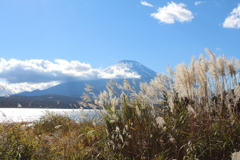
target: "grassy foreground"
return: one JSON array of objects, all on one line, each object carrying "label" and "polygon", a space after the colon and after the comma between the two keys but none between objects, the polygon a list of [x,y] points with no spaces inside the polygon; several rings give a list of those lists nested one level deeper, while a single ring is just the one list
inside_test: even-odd
[{"label": "grassy foreground", "polygon": [[0,159],[10,159],[8,160],[17,159],[25,160],[32,159],[57,159],[55,160],[62,159],[64,160],[69,159],[73,160],[76,159],[92,159],[97,156],[101,147],[100,140],[102,140],[104,131],[102,125],[95,125],[89,122],[91,121],[78,122],[74,121],[68,117],[63,115],[55,114],[57,113],[46,112],[44,116],[42,116],[40,120],[35,122],[31,124],[25,123],[12,123],[8,122],[0,124]]},{"label": "grassy foreground", "polygon": [[[238,119],[226,120],[209,120],[206,115],[196,116],[189,114],[187,110],[179,108],[175,113],[167,111],[163,119],[159,118],[155,121],[150,115],[140,119],[136,109],[126,111],[123,116],[120,122],[109,122],[109,117],[105,117],[107,124],[96,124],[91,121],[80,122],[76,122],[67,117],[53,113],[46,113],[41,120],[30,125],[26,123],[0,123],[0,159],[10,160],[15,159],[27,160],[34,159],[57,159],[71,160],[80,159],[137,159],[176,159],[180,160],[185,159],[193,160],[198,159],[207,159],[212,160],[227,159],[231,159],[231,156],[236,156],[235,160],[239,159],[239,154],[234,152],[239,151],[240,145],[240,123]],[[149,110],[145,109],[141,114],[151,114]]]},{"label": "grassy foreground", "polygon": [[175,71],[168,69],[170,75],[158,75],[149,83],[140,83],[141,91],[137,92],[129,83],[126,79],[122,85],[110,81],[107,86],[107,91],[103,91],[98,96],[91,92],[93,87],[88,84],[86,91],[90,93],[83,95],[83,101],[78,103],[82,105],[90,106],[95,109],[101,109],[102,119],[99,123],[94,119],[81,122],[76,122],[67,117],[51,113],[47,113],[38,121],[29,126],[25,124],[17,123],[4,123],[0,124],[0,159],[67,159],[71,160],[78,159],[126,159],[181,160],[236,160],[240,159],[240,118],[239,114],[240,108],[240,88],[239,84],[240,68],[240,61],[236,59],[228,59],[223,56],[217,57],[210,51],[206,49],[209,56],[206,60],[202,55],[198,60],[193,59],[188,68],[184,63],[178,65]]}]

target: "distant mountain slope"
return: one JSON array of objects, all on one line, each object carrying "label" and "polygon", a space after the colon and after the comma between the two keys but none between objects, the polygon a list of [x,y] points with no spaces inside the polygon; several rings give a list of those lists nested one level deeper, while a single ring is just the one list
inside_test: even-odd
[{"label": "distant mountain slope", "polygon": [[[100,91],[106,90],[106,86],[108,81],[110,81],[110,79],[100,79],[96,80],[80,81],[73,82],[63,83],[53,87],[43,90],[37,90],[30,92],[23,92],[16,95],[31,96],[37,96],[51,94],[55,94],[73,97],[78,97],[78,98],[82,96],[83,92],[87,92],[83,89],[87,86],[84,84],[89,84],[93,86],[94,86],[94,88],[93,92],[97,94],[98,93],[100,93]],[[140,79],[135,79],[137,85],[136,86],[137,91],[140,88],[138,87],[140,82],[144,82]],[[124,79],[114,79],[114,81],[120,84],[122,84]],[[133,85],[132,80],[134,79],[128,79],[131,85]],[[149,81],[147,80],[146,80],[147,82]]]},{"label": "distant mountain slope", "polygon": [[44,90],[37,90],[30,92],[23,92],[18,94],[18,95],[31,96],[36,96],[48,94],[55,94],[68,96],[73,97],[78,97],[82,96],[82,93],[85,92],[84,87],[85,89],[85,84],[89,84],[95,87],[94,92],[97,93],[101,91],[106,90],[106,85],[109,80],[112,79],[118,83],[122,84],[123,80],[124,79],[128,79],[131,83],[134,78],[138,87],[140,82],[148,82],[156,76],[156,72],[146,67],[138,62],[134,61],[126,60],[124,60],[117,63],[116,64],[101,70],[102,74],[101,79],[87,80],[71,82],[63,83]]},{"label": "distant mountain slope", "polygon": [[44,90],[37,90],[30,92],[23,92],[17,95],[34,96],[36,96],[48,94],[55,94],[68,96],[75,97],[79,97],[81,96],[83,92],[85,92],[84,88],[86,87],[85,84],[90,84],[94,86],[95,86],[95,90],[98,91],[104,90],[107,82],[109,80],[105,79],[99,79],[95,80],[88,80],[71,82],[63,83],[49,88]]},{"label": "distant mountain slope", "polygon": [[80,98],[65,96],[61,95],[49,94],[48,95],[34,96],[27,96],[17,95],[13,95],[7,98],[3,97],[0,97],[0,107],[3,108],[13,108],[17,107],[26,108],[78,108],[80,107],[77,102],[81,100]]}]

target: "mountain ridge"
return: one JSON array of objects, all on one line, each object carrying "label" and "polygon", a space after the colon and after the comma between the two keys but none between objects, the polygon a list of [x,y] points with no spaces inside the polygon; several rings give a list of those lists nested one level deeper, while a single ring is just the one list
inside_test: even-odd
[{"label": "mountain ridge", "polygon": [[16,95],[31,96],[39,96],[49,94],[54,94],[67,96],[74,97],[80,97],[85,90],[84,91],[85,85],[85,84],[89,84],[93,86],[94,86],[96,93],[101,91],[106,90],[106,85],[108,81],[112,79],[118,83],[121,84],[125,78],[126,79],[129,80],[131,85],[133,85],[131,81],[134,78],[138,86],[140,82],[148,82],[156,76],[156,72],[152,70],[140,63],[136,61],[132,60],[122,60],[115,64],[101,70],[102,74],[105,74],[106,76],[102,78],[95,79],[89,80],[85,80],[69,82],[62,83],[44,90],[36,90],[29,92],[23,92]]}]

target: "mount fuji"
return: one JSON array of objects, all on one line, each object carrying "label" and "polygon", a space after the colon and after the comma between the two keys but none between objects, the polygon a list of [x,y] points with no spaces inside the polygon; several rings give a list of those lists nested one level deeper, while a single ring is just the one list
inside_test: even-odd
[{"label": "mount fuji", "polygon": [[102,70],[102,71],[104,74],[103,78],[114,78],[112,79],[120,78],[137,78],[145,79],[154,78],[152,77],[156,76],[156,72],[146,67],[140,63],[136,61],[128,60],[122,60],[115,64]]},{"label": "mount fuji", "polygon": [[72,97],[78,97],[82,96],[82,93],[85,92],[84,87],[85,89],[85,84],[89,84],[93,86],[95,91],[98,92],[105,90],[106,90],[106,85],[108,81],[112,79],[116,82],[120,84],[122,84],[123,80],[125,79],[129,80],[130,84],[133,85],[132,83],[132,79],[134,79],[138,87],[140,82],[148,82],[156,76],[156,72],[148,68],[140,63],[136,61],[128,60],[122,60],[115,64],[106,68],[102,69],[99,71],[99,75],[97,79],[85,80],[70,82],[62,83],[44,90],[35,90],[31,92],[23,92],[16,95],[27,96],[38,96],[51,94],[58,95],[62,95]]}]

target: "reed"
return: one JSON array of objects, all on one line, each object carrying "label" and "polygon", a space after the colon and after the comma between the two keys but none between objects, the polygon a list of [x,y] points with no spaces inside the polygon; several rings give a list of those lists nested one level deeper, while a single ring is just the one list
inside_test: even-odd
[{"label": "reed", "polygon": [[176,66],[175,70],[168,67],[169,75],[159,74],[148,83],[141,83],[139,92],[125,79],[122,84],[116,83],[112,80],[108,82],[106,91],[103,91],[98,94],[93,94],[93,86],[87,85],[86,92],[82,98],[84,100],[78,103],[84,106],[90,106],[94,109],[99,109],[102,115],[100,123],[94,119],[89,119],[85,121],[79,122],[74,121],[68,117],[52,113],[47,113],[37,121],[30,125],[18,123],[0,123],[0,159],[116,159],[126,159],[185,160],[209,159],[210,160],[225,160],[236,159],[239,157],[240,143],[240,118],[239,114],[240,104],[240,88],[239,84],[240,78],[240,60],[233,58],[228,59],[223,56],[217,57],[210,50],[206,49],[208,57],[200,56],[197,61],[194,57],[188,67],[184,62]]},{"label": "reed", "polygon": [[[217,57],[210,50],[206,49],[208,57],[206,58],[201,55],[197,61],[194,57],[188,67],[184,63],[177,65],[175,71],[168,67],[169,75],[159,74],[149,83],[140,83],[141,90],[137,92],[125,79],[122,85],[110,80],[107,86],[108,91],[101,92],[99,95],[91,94],[86,94],[82,97],[85,101],[80,104],[89,106],[90,103],[93,108],[101,108],[104,125],[106,129],[106,143],[109,153],[128,159],[211,159],[231,159],[231,154],[239,150],[240,138],[238,134],[240,130],[239,115],[240,103],[239,68],[240,64],[239,60],[234,58],[228,59],[223,56]],[[91,91],[88,85],[88,91]]]}]

